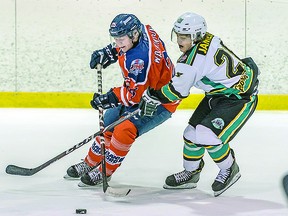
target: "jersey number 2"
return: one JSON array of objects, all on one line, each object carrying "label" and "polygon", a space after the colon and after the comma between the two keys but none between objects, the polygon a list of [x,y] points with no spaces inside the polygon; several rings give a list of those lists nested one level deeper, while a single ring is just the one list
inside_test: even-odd
[{"label": "jersey number 2", "polygon": [[233,57],[235,56],[231,56],[231,55],[229,52],[222,48],[219,48],[215,54],[214,57],[214,61],[217,66],[223,65],[226,60],[226,76],[229,78],[231,78],[235,76],[241,75],[244,71],[244,70],[243,63],[242,65],[240,61],[235,68],[234,70],[234,64]]}]

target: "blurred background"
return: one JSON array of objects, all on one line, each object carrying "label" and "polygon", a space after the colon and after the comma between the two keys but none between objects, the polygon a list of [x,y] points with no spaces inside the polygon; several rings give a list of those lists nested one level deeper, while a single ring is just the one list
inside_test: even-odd
[{"label": "blurred background", "polygon": [[[96,89],[96,72],[89,68],[90,57],[92,52],[105,46],[111,42],[108,32],[111,21],[118,13],[133,13],[145,24],[149,24],[155,29],[166,44],[168,52],[174,63],[180,55],[177,45],[170,42],[170,32],[176,19],[185,12],[190,11],[202,15],[207,21],[208,31],[220,37],[229,48],[242,58],[252,56],[261,71],[259,93],[263,98],[259,103],[259,109],[288,109],[288,81],[288,57],[287,53],[288,41],[288,26],[287,22],[288,0],[48,0],[0,0],[1,9],[0,22],[0,107],[63,107],[59,101],[70,97],[71,107],[88,107],[90,97]],[[118,64],[114,64],[107,69],[103,70],[103,90],[107,92],[111,87],[122,85],[122,78]],[[191,93],[200,94],[199,90],[192,89]],[[45,104],[45,98],[50,100]]]}]

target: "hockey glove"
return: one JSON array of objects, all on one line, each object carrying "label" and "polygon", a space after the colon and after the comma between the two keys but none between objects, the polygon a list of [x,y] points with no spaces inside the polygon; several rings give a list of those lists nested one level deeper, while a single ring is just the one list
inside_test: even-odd
[{"label": "hockey glove", "polygon": [[98,64],[100,64],[102,65],[104,69],[110,65],[110,64],[115,63],[118,59],[118,54],[116,48],[112,47],[112,46],[110,43],[109,45],[103,48],[104,49],[97,50],[92,53],[90,63],[90,67],[91,69],[95,69]]},{"label": "hockey glove", "polygon": [[142,96],[141,100],[139,104],[140,114],[141,117],[146,116],[153,116],[158,107],[161,103],[158,99],[158,98],[152,95],[151,96],[150,89],[149,87],[147,90],[145,90]]},{"label": "hockey glove", "polygon": [[90,102],[90,103],[93,108],[98,110],[100,106],[103,109],[107,109],[118,106],[119,102],[118,98],[116,96],[113,92],[112,89],[105,94],[99,95],[101,94],[95,93],[94,92],[93,98]]}]

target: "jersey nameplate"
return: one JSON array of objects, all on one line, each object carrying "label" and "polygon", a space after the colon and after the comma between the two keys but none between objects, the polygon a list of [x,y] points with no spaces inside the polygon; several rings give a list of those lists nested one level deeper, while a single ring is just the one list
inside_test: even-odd
[{"label": "jersey nameplate", "polygon": [[204,40],[199,43],[196,51],[198,54],[205,55],[207,54],[209,47],[214,36],[214,35],[211,34],[207,32],[205,35]]}]

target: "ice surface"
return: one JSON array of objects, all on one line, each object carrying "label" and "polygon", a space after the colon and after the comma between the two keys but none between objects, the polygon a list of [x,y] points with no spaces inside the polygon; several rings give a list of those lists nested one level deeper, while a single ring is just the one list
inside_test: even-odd
[{"label": "ice surface", "polygon": [[68,181],[63,179],[66,169],[71,165],[78,162],[85,156],[90,144],[86,145],[30,177],[9,175],[4,172],[8,163],[29,168],[36,167],[83,140],[98,130],[98,111],[87,109],[0,109],[0,135],[1,139],[0,152],[0,216],[7,216],[47,216],[63,216],[74,215],[77,208],[87,208],[87,215],[126,215],[160,216],[165,215],[194,216],[247,216],[288,215],[288,203],[281,186],[281,179],[288,171],[288,150],[286,137],[288,121],[288,112],[275,112],[257,111],[231,143],[236,155],[242,176],[239,181],[219,197],[215,198],[211,189],[211,185],[218,172],[218,168],[207,155],[204,157],[205,163],[197,189],[187,190],[163,190],[162,186],[167,175],[180,171],[182,167],[182,133],[193,110],[178,110],[171,119],[149,133],[145,134],[135,142],[129,154],[110,182],[110,186],[133,189],[125,199],[114,199],[104,196],[102,188],[84,189],[77,186],[78,181]]}]

